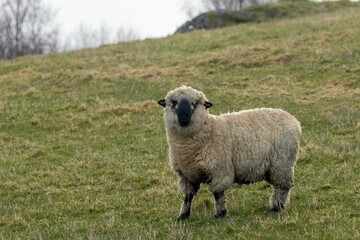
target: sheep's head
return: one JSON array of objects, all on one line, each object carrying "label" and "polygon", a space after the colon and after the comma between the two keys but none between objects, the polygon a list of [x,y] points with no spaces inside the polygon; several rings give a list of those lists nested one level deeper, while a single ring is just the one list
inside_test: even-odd
[{"label": "sheep's head", "polygon": [[169,92],[168,93],[165,98],[158,101],[158,103],[165,108],[164,113],[164,117],[165,123],[167,130],[173,133],[181,135],[191,135],[199,131],[204,123],[208,108],[209,108],[213,105],[208,101],[203,93],[192,88],[187,86],[183,86]]}]

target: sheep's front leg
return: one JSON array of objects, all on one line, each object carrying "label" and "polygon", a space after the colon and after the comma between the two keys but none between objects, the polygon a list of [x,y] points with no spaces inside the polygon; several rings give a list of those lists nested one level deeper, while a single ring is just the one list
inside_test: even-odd
[{"label": "sheep's front leg", "polygon": [[192,193],[185,195],[185,197],[184,202],[183,202],[180,210],[180,214],[178,218],[177,219],[178,221],[183,220],[189,218],[191,209],[191,203],[194,196],[194,194],[190,194]]},{"label": "sheep's front leg", "polygon": [[215,210],[216,210],[215,214],[215,218],[220,218],[225,216],[227,212],[226,207],[226,199],[224,191],[222,192],[217,192],[213,193],[213,194],[215,198]]},{"label": "sheep's front leg", "polygon": [[185,195],[185,198],[180,210],[180,214],[177,220],[179,221],[185,219],[189,218],[191,209],[191,205],[193,198],[199,189],[200,187],[200,183],[193,183],[189,182],[186,178],[180,175],[180,181],[179,181],[181,189]]},{"label": "sheep's front leg", "polygon": [[290,188],[281,186],[275,186],[273,192],[273,193],[270,199],[270,203],[271,211],[276,212],[280,211],[285,209],[285,207],[289,200],[290,196]]}]

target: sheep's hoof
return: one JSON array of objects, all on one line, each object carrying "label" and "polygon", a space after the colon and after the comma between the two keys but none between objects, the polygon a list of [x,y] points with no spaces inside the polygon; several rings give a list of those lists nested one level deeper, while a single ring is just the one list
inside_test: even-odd
[{"label": "sheep's hoof", "polygon": [[282,207],[276,206],[278,207],[274,207],[269,210],[269,212],[280,212],[284,210],[286,208]]},{"label": "sheep's hoof", "polygon": [[279,212],[282,210],[278,208],[272,208],[268,210],[268,213],[274,213]]},{"label": "sheep's hoof", "polygon": [[182,213],[182,215],[181,213],[177,219],[178,222],[183,220],[187,220],[189,218],[190,214],[186,213]]},{"label": "sheep's hoof", "polygon": [[272,207],[270,210],[270,212],[279,212],[284,210],[285,208],[284,204],[281,202],[279,202],[279,203],[273,206]]},{"label": "sheep's hoof", "polygon": [[221,211],[217,213],[216,212],[215,218],[222,218],[226,216],[227,212],[227,210],[223,210]]}]

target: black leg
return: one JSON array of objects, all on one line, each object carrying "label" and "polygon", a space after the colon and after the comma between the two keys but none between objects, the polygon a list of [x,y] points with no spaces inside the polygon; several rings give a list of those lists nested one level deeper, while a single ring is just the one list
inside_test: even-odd
[{"label": "black leg", "polygon": [[184,202],[183,202],[181,207],[180,214],[177,220],[179,221],[185,219],[189,218],[191,210],[191,203],[194,196],[194,194],[190,193],[185,196]]},{"label": "black leg", "polygon": [[184,189],[185,195],[185,197],[184,202],[183,202],[181,207],[179,216],[177,219],[178,221],[183,220],[189,218],[191,210],[191,204],[193,199],[195,195],[199,189],[200,188],[200,184],[193,184],[189,182],[186,183],[188,184],[182,185],[186,188]]},{"label": "black leg", "polygon": [[226,200],[225,193],[223,192],[215,192],[217,193],[213,193],[213,194],[215,198],[215,218],[220,218],[225,216],[227,212],[226,207]]},{"label": "black leg", "polygon": [[273,192],[273,193],[270,199],[270,203],[271,211],[274,212],[278,212],[284,210],[286,205],[289,200],[290,196],[290,189],[286,187],[279,186],[275,186]]}]

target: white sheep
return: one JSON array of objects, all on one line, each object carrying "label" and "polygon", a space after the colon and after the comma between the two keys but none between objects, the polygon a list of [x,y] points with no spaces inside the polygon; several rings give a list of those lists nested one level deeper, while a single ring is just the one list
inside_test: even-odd
[{"label": "white sheep", "polygon": [[222,217],[226,215],[225,196],[224,191],[230,187],[233,183],[244,184],[265,180],[271,184],[274,189],[270,201],[271,211],[279,211],[283,209],[289,200],[290,193],[294,180],[294,168],[298,153],[301,131],[300,125],[296,118],[281,109],[261,108],[219,115],[210,115],[207,110],[212,106],[203,93],[187,86],[183,86],[167,93],[166,98],[157,102],[164,107],[164,118],[169,148],[169,159],[171,168],[178,174],[180,187],[185,196],[178,220],[187,219],[190,214],[192,200],[199,188],[201,183],[207,183],[210,191],[215,196],[215,217]]}]

